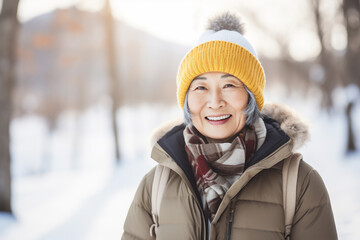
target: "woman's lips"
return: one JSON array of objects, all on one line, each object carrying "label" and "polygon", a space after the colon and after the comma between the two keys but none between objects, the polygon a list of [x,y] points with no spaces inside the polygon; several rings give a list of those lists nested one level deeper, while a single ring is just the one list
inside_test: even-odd
[{"label": "woman's lips", "polygon": [[225,114],[227,115],[207,116],[205,118],[210,124],[215,125],[220,125],[225,123],[229,120],[232,115],[230,114]]}]

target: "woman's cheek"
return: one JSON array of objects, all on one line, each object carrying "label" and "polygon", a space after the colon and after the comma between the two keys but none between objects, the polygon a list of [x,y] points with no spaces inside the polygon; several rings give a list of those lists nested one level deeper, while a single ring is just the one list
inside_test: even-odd
[{"label": "woman's cheek", "polygon": [[237,107],[235,108],[242,110],[244,110],[246,108],[248,101],[248,97],[247,93],[243,93],[242,91],[242,93],[238,95],[238,99],[237,99],[232,102],[237,103]]},{"label": "woman's cheek", "polygon": [[199,94],[196,96],[189,96],[189,100],[188,101],[190,112],[194,114],[198,114],[201,110],[201,109],[204,104],[204,98],[203,96],[199,96],[201,94]]}]

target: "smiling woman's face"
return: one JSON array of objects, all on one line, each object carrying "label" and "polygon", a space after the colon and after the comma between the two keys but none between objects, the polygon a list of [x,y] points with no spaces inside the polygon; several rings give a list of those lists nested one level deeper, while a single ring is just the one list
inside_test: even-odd
[{"label": "smiling woman's face", "polygon": [[192,82],[189,88],[188,97],[188,104],[191,115],[192,123],[199,132],[206,137],[217,140],[226,139],[233,136],[243,128],[245,124],[245,116],[243,112],[247,105],[248,101],[248,93],[240,80],[232,75],[220,72],[208,72],[196,77]]}]

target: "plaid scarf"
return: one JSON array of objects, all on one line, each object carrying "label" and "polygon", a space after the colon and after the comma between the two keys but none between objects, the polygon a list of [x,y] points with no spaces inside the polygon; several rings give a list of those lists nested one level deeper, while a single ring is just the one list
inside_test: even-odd
[{"label": "plaid scarf", "polygon": [[205,215],[212,221],[221,202],[225,194],[230,187],[243,173],[245,164],[253,155],[257,149],[261,146],[265,139],[266,133],[264,122],[260,119],[254,126],[244,127],[232,142],[216,143],[208,143],[205,138],[200,135],[194,127],[188,126],[184,129],[185,149],[189,160],[192,165],[195,176],[197,186],[202,199],[202,203]]}]

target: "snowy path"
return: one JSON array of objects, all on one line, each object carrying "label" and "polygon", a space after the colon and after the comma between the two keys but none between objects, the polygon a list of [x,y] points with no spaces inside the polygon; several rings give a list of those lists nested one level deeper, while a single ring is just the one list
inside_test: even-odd
[{"label": "snowy path", "polygon": [[22,239],[26,240],[39,239],[49,240],[80,239],[118,239],[122,232],[122,226],[125,219],[126,213],[141,177],[151,167],[150,165],[146,168],[140,166],[140,164],[133,164],[123,168],[119,167],[114,170],[97,169],[83,171],[79,172],[61,173],[23,178],[14,182],[14,193],[15,197],[14,206],[16,219],[6,218],[0,216],[0,239],[13,240],[18,240]]}]

